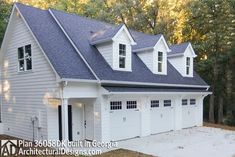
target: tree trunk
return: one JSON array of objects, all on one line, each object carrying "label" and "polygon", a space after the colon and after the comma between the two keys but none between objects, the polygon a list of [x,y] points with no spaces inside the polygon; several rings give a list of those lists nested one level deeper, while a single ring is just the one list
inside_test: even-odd
[{"label": "tree trunk", "polygon": [[214,113],[215,99],[215,92],[216,82],[218,75],[218,69],[216,57],[214,63],[215,61],[215,63],[213,67],[213,75],[212,82],[211,86],[212,94],[210,97],[209,112],[209,122],[214,123],[215,123]]},{"label": "tree trunk", "polygon": [[223,96],[220,96],[219,101],[218,114],[218,122],[219,124],[223,124],[223,107],[224,103],[223,105],[224,101],[224,100]]},{"label": "tree trunk", "polygon": [[209,113],[209,122],[214,123],[215,123],[214,114],[214,99],[215,97],[213,92],[211,96],[210,95],[210,100]]}]

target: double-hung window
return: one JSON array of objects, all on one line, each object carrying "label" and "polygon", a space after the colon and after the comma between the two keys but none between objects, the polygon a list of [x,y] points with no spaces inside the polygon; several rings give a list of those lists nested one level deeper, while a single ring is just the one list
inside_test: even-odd
[{"label": "double-hung window", "polygon": [[158,72],[162,72],[163,70],[163,52],[160,52],[159,50],[158,55]]},{"label": "double-hung window", "polygon": [[31,45],[25,45],[27,46],[19,47],[18,50],[18,65],[19,69],[17,70],[21,71],[19,72],[26,71],[32,70],[32,56]]},{"label": "double-hung window", "polygon": [[119,68],[125,68],[126,66],[126,45],[122,44],[119,44]]},{"label": "double-hung window", "polygon": [[190,73],[190,57],[186,57],[186,75],[189,75]]}]

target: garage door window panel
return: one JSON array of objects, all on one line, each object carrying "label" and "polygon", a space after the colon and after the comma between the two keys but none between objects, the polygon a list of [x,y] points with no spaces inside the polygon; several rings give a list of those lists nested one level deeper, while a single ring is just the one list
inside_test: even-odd
[{"label": "garage door window panel", "polygon": [[127,101],[127,107],[126,105],[127,109],[136,109],[137,107],[137,101]]},{"label": "garage door window panel", "polygon": [[120,101],[113,101],[111,102],[110,103],[110,110],[121,110],[122,108],[122,102]]},{"label": "garage door window panel", "polygon": [[190,105],[196,105],[196,99],[190,99]]},{"label": "garage door window panel", "polygon": [[159,107],[159,100],[151,100],[151,108],[155,108]]},{"label": "garage door window panel", "polygon": [[187,99],[182,99],[182,105],[184,106],[188,105],[188,103]]},{"label": "garage door window panel", "polygon": [[171,100],[164,100],[164,107],[170,107],[171,105]]}]

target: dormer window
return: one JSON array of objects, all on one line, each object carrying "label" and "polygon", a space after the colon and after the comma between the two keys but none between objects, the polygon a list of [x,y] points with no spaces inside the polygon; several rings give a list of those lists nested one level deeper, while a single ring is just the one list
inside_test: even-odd
[{"label": "dormer window", "polygon": [[126,66],[126,45],[122,44],[119,44],[119,68],[125,68]]},{"label": "dormer window", "polygon": [[[122,24],[116,27],[112,27],[105,29],[100,30],[93,34],[91,38],[91,44],[96,46],[96,47],[106,61],[112,68],[113,70],[131,72],[132,70],[132,45],[136,45],[136,43],[133,38],[126,26]],[[114,35],[110,36],[110,34],[111,33]],[[107,39],[107,35],[109,36]]]},{"label": "dormer window", "polygon": [[162,72],[163,70],[163,52],[160,52],[159,50],[158,55],[158,72]]},{"label": "dormer window", "polygon": [[190,73],[190,57],[186,57],[186,75],[189,75]]}]

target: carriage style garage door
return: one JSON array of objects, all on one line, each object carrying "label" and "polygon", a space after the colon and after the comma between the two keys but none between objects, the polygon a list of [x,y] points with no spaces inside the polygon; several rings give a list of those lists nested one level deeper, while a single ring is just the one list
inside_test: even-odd
[{"label": "carriage style garage door", "polygon": [[140,136],[140,112],[137,108],[137,101],[111,101],[110,104],[110,138],[113,142],[114,141],[131,138],[135,137]]},{"label": "carriage style garage door", "polygon": [[185,99],[183,99],[182,102],[182,128],[187,128],[196,126],[196,100],[194,99],[189,99],[191,100]]},{"label": "carriage style garage door", "polygon": [[170,131],[174,129],[174,112],[172,102],[171,100],[162,100],[164,101],[156,100],[151,100],[151,120],[150,124],[151,128],[151,134],[153,134]]}]

